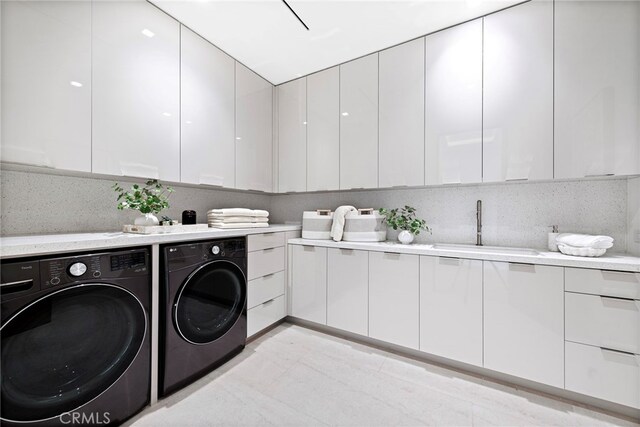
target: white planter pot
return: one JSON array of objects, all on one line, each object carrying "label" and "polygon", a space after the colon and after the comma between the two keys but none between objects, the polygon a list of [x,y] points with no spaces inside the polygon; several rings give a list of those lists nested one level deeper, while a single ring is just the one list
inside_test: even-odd
[{"label": "white planter pot", "polygon": [[402,230],[398,235],[398,240],[403,244],[408,244],[412,243],[414,239],[414,235],[408,231],[406,230]]},{"label": "white planter pot", "polygon": [[134,224],[140,226],[150,226],[159,225],[159,221],[157,217],[153,214],[152,213],[148,213],[140,216],[135,219]]}]

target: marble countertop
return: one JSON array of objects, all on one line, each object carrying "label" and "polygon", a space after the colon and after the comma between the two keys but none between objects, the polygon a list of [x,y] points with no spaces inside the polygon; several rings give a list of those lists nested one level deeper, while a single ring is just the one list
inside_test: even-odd
[{"label": "marble countertop", "polygon": [[118,232],[59,234],[0,237],[0,258],[12,258],[59,253],[78,252],[90,250],[106,249],[122,247],[140,246],[197,240],[244,236],[252,234],[260,234],[274,232],[296,231],[301,229],[301,225],[283,225],[275,224],[265,228],[243,229],[219,229],[211,228],[205,231],[195,231],[175,233],[143,235]]},{"label": "marble countertop", "polygon": [[432,244],[415,244],[405,245],[395,242],[335,242],[331,240],[316,240],[298,238],[289,240],[288,244],[317,246],[331,248],[353,249],[370,251],[399,253],[450,257],[485,260],[558,266],[614,270],[640,273],[640,257],[621,254],[607,254],[603,256],[594,258],[571,256],[556,252],[533,250],[537,253],[510,253],[507,247],[503,253],[499,248],[491,248],[491,252],[484,252],[471,246],[463,248],[437,248]]}]

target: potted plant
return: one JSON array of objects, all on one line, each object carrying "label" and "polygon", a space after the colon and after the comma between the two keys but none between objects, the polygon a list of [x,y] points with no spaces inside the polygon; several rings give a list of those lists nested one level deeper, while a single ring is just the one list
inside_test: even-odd
[{"label": "potted plant", "polygon": [[401,230],[398,236],[398,240],[404,244],[409,244],[414,241],[414,236],[418,235],[422,230],[431,232],[430,228],[427,225],[425,220],[416,217],[416,209],[410,206],[406,205],[402,208],[389,209],[381,208],[379,209],[379,213],[385,217],[384,222],[394,230]]},{"label": "potted plant", "polygon": [[121,210],[128,209],[139,211],[142,215],[134,220],[134,224],[143,226],[154,225],[158,225],[159,221],[156,214],[169,207],[168,199],[170,195],[174,190],[170,187],[164,187],[157,179],[147,180],[144,186],[135,183],[128,192],[117,183],[113,185],[114,190],[118,193],[118,202],[117,209]]}]

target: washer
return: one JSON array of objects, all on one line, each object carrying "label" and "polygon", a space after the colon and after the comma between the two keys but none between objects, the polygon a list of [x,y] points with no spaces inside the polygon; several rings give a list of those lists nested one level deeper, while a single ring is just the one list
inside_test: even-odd
[{"label": "washer", "polygon": [[165,327],[161,335],[160,356],[159,395],[164,396],[190,383],[241,352],[245,345],[247,334],[246,299],[247,293],[247,258],[245,238],[226,239],[166,246],[162,249],[164,271],[161,325]]},{"label": "washer", "polygon": [[150,336],[149,329],[150,285],[149,253],[146,248],[70,256],[2,261],[1,267],[0,308],[2,321],[0,329],[1,357],[0,361],[1,403],[0,417],[3,425],[40,426],[79,424],[120,424],[149,404],[150,390]]}]

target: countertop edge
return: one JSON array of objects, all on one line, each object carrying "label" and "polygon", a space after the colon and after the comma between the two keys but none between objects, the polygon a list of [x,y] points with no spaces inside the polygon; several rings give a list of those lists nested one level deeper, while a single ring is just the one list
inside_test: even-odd
[{"label": "countertop edge", "polygon": [[581,257],[566,255],[556,252],[548,252],[540,251],[540,255],[486,253],[448,249],[435,249],[429,244],[418,244],[404,245],[393,242],[336,242],[328,240],[317,240],[297,238],[289,239],[288,243],[293,245],[314,246],[330,248],[364,250],[378,252],[388,252],[417,255],[450,257],[488,261],[497,261],[523,263],[554,266],[586,268],[622,271],[640,273],[640,257],[614,254],[595,258]]},{"label": "countertop edge", "polygon": [[301,225],[273,224],[267,228],[235,229],[219,229],[211,228],[205,231],[195,231],[176,233],[141,235],[118,232],[86,233],[38,235],[0,237],[0,259],[22,258],[36,256],[44,256],[54,254],[59,254],[140,246],[147,246],[157,244],[166,244],[211,239],[248,236],[248,235],[278,232],[297,231],[301,230]]}]

